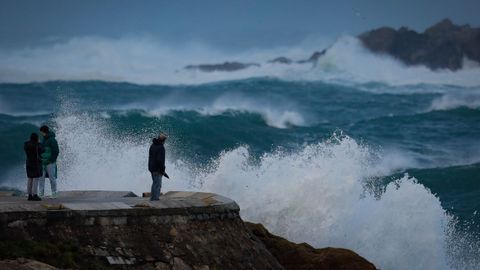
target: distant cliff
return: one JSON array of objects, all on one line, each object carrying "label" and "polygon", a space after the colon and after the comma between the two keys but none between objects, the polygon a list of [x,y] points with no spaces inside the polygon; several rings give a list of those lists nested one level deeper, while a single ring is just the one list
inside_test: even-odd
[{"label": "distant cliff", "polygon": [[[449,69],[454,71],[462,68],[465,57],[476,62],[480,63],[480,28],[474,28],[468,25],[459,26],[452,23],[448,18],[428,28],[422,34],[403,26],[398,30],[388,27],[382,27],[359,35],[358,37],[366,48],[375,53],[391,55],[407,65],[424,65],[434,70],[439,69]],[[232,72],[253,67],[261,67],[259,63],[226,62],[218,64],[212,64],[190,65],[184,68],[188,70],[197,70],[205,72],[222,71]],[[327,53],[329,49],[314,52],[308,59],[294,60],[284,56],[280,56],[266,62],[269,64],[280,64],[284,65],[297,64],[309,64],[316,65],[319,60]]]},{"label": "distant cliff", "polygon": [[438,69],[444,69],[457,70],[462,68],[462,64],[465,57],[475,61],[480,62],[480,28],[473,28],[468,25],[459,26],[452,23],[448,18],[428,28],[422,34],[404,27],[397,30],[389,27],[382,27],[359,35],[359,38],[367,48],[376,53],[385,53],[393,56],[408,65],[425,65],[433,70]]}]

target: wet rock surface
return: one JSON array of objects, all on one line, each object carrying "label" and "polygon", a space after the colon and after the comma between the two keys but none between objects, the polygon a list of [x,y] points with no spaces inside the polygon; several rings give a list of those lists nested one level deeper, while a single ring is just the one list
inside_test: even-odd
[{"label": "wet rock surface", "polygon": [[252,233],[262,241],[270,252],[274,255],[282,266],[288,270],[335,270],[376,270],[374,265],[351,250],[339,248],[324,248],[316,249],[305,243],[297,244],[291,242],[285,239],[270,233],[260,224],[255,224],[246,222],[247,226],[251,229]]},{"label": "wet rock surface", "polygon": [[53,270],[60,269],[38,261],[22,258],[17,258],[19,259],[9,260],[1,260],[0,263],[0,269],[5,270]]}]

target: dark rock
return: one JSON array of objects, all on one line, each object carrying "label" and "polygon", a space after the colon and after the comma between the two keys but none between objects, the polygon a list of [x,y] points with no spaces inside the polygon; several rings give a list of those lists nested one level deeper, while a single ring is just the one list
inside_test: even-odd
[{"label": "dark rock", "polygon": [[461,68],[465,56],[474,61],[480,62],[480,28],[473,28],[468,25],[458,26],[453,24],[450,20],[446,19],[427,29],[422,34],[404,27],[397,30],[388,27],[384,27],[360,34],[359,38],[367,48],[376,53],[382,53],[391,55],[408,65],[425,65],[433,70],[438,69],[444,69],[457,70]]},{"label": "dark rock", "polygon": [[354,252],[347,249],[326,247],[326,248],[316,249],[305,243],[297,244],[291,242],[283,238],[273,235],[267,231],[263,225],[245,222],[255,236],[261,240],[267,248],[286,270],[348,270],[352,269],[359,270],[373,270],[377,269],[374,265]]},{"label": "dark rock", "polygon": [[199,70],[204,72],[225,71],[236,71],[244,69],[251,67],[260,67],[260,64],[254,63],[229,62],[225,62],[221,64],[210,64],[190,65],[186,66],[185,69],[190,70]]},{"label": "dark rock", "polygon": [[274,63],[287,64],[291,64],[293,61],[290,59],[286,57],[278,57],[274,59],[268,61],[268,63]]},{"label": "dark rock", "polygon": [[60,269],[38,261],[28,259],[20,258],[13,260],[4,260],[0,261],[0,269],[5,270],[53,270]]},{"label": "dark rock", "polygon": [[306,63],[316,63],[320,57],[324,55],[326,52],[326,50],[323,50],[319,52],[318,51],[314,52],[308,59],[302,60],[297,61],[297,63],[303,64]]}]

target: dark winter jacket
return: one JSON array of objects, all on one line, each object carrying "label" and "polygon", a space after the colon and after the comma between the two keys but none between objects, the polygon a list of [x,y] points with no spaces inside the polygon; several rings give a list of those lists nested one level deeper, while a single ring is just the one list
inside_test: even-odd
[{"label": "dark winter jacket", "polygon": [[149,153],[148,168],[150,172],[157,172],[161,174],[165,173],[165,149],[163,143],[159,140],[155,138],[153,141],[152,145],[150,146]]},{"label": "dark winter jacket", "polygon": [[55,133],[51,132],[49,132],[46,137],[44,137],[43,143],[43,147],[48,148],[46,147],[50,148],[51,152],[51,154],[50,159],[46,162],[49,164],[56,162],[57,158],[59,154],[59,149],[58,144],[55,138]]},{"label": "dark winter jacket", "polygon": [[43,152],[43,148],[41,144],[37,142],[32,141],[28,141],[24,143],[24,148],[26,155],[26,167],[27,177],[30,178],[37,178],[42,176],[43,174],[42,164],[41,157],[40,157]]}]

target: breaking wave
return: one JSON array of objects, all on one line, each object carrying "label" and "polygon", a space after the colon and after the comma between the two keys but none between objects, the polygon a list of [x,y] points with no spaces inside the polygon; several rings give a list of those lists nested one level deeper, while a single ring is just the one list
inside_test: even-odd
[{"label": "breaking wave", "polygon": [[449,110],[453,109],[462,108],[462,107],[476,110],[480,109],[480,91],[476,91],[462,92],[458,91],[455,93],[448,93],[441,96],[433,100],[429,109],[430,110]]},{"label": "breaking wave", "polygon": [[160,117],[176,111],[193,111],[198,113],[203,116],[210,116],[221,115],[227,113],[252,113],[260,115],[267,125],[277,128],[286,128],[290,126],[305,126],[307,123],[302,113],[298,110],[296,105],[286,101],[273,104],[272,100],[266,100],[262,98],[253,99],[239,94],[229,95],[222,95],[212,100],[206,100],[188,101],[181,97],[177,97],[173,100],[168,98],[164,101],[159,101],[153,104],[137,103],[125,105],[118,108],[120,111],[137,110],[145,111],[148,116]]},{"label": "breaking wave", "polygon": [[[400,168],[412,166],[412,161],[396,154],[377,152],[345,135],[334,134],[330,139],[302,147],[295,152],[278,151],[264,154],[259,161],[252,160],[248,147],[240,147],[224,152],[207,167],[197,167],[184,161],[182,157],[169,159],[167,169],[172,179],[164,181],[164,190],[192,190],[196,189],[223,194],[236,200],[242,209],[241,214],[244,219],[265,224],[273,232],[296,242],[307,242],[317,247],[339,246],[353,249],[369,259],[382,269],[450,269],[450,266],[461,265],[463,269],[473,269],[479,263],[460,257],[473,251],[461,252],[465,247],[476,245],[452,227],[454,220],[442,207],[438,198],[415,179],[406,175],[385,186],[380,196],[368,186],[375,186],[377,177],[388,175]],[[151,180],[145,166],[149,139],[115,135],[101,120],[84,115],[63,115],[56,118],[57,137],[63,151],[60,166],[62,171],[59,183],[61,189],[99,189],[132,190],[138,193],[148,190]],[[167,145],[168,155],[176,147],[174,142]],[[75,130],[82,125],[81,135]]]},{"label": "breaking wave", "polygon": [[[0,51],[0,82],[24,82],[58,80],[89,80],[124,81],[142,84],[196,84],[226,80],[233,80],[260,77],[271,77],[289,80],[317,80],[347,83],[359,83],[380,82],[389,85],[436,84],[441,85],[480,86],[480,67],[467,61],[464,69],[456,72],[446,70],[432,71],[423,66],[408,67],[391,57],[383,55],[375,55],[364,49],[356,38],[346,36],[338,39],[316,65],[306,64],[293,64],[289,65],[266,63],[271,59],[282,55],[297,60],[308,58],[314,50],[323,50],[329,45],[325,42],[320,42],[315,46],[302,44],[292,48],[273,48],[269,50],[251,50],[237,53],[225,52],[204,44],[194,43],[180,47],[171,47],[157,40],[146,38],[131,38],[111,39],[99,37],[81,37],[43,47],[19,49],[12,51]],[[188,71],[183,68],[189,64],[222,63],[226,61],[255,62],[260,63],[261,67],[252,67],[234,72],[212,72]]]}]

